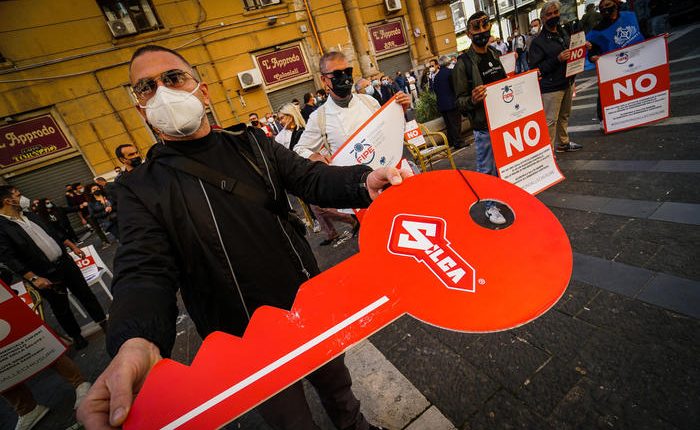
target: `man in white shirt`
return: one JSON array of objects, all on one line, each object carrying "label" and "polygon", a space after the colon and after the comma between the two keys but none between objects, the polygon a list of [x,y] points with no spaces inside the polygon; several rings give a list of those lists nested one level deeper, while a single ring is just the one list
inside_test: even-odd
[{"label": "man in white shirt", "polygon": [[[332,155],[381,105],[371,96],[364,94],[355,94],[351,93],[353,85],[352,68],[343,54],[339,52],[331,52],[323,55],[320,61],[321,81],[327,89],[329,96],[324,104],[311,114],[305,131],[298,144],[294,147],[294,151],[301,156],[317,161],[329,162]],[[398,92],[396,101],[406,109],[410,106],[410,96],[402,92]]]},{"label": "man in white shirt", "polygon": [[14,187],[4,184],[0,189],[0,261],[17,274],[32,284],[49,304],[60,325],[73,340],[76,349],[83,349],[88,343],[81,335],[81,329],[70,309],[66,289],[69,289],[83,306],[94,321],[105,327],[106,317],[102,308],[94,294],[90,289],[74,261],[65,251],[65,247],[69,248],[77,255],[84,258],[84,254],[75,244],[47,225],[33,213],[23,214],[20,205],[21,193]]}]

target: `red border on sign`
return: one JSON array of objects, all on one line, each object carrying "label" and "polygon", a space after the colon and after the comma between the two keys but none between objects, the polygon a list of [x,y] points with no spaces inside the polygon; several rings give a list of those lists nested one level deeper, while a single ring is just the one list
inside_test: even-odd
[{"label": "red border on sign", "polygon": [[[566,179],[565,175],[561,171],[558,165],[557,160],[555,155],[554,158],[554,164],[557,170],[561,176],[561,179],[539,190],[532,195],[536,195],[548,189],[562,181]],[[508,77],[491,83],[487,85],[487,87],[494,86],[499,84],[505,81],[528,74],[533,73],[539,74],[539,69],[535,68],[512,77]],[[490,122],[488,110],[484,99],[484,109],[486,114],[487,120],[487,126]],[[552,146],[551,140],[551,136],[549,134],[548,128],[545,128],[545,131],[549,137],[550,142],[548,144]],[[491,132],[493,131],[489,128],[489,136],[491,141]],[[544,103],[542,100],[543,111],[544,113]],[[541,99],[541,92],[540,97]],[[495,164],[495,157],[494,162]]]},{"label": "red border on sign", "polygon": [[[670,105],[671,94],[670,87],[670,69],[669,58],[668,41],[665,34],[647,39],[643,41],[610,51],[603,55],[607,55],[616,52],[628,49],[633,46],[643,43],[645,43],[657,38],[664,38],[665,42],[666,66],[669,70],[669,94],[667,102],[667,111],[670,113],[665,117],[649,121],[632,126],[615,130],[616,131],[608,131],[607,127],[607,123],[603,120],[604,129],[605,135],[624,131],[667,119],[671,116]],[[596,73],[598,80],[599,91],[597,92],[600,98],[600,73],[598,65],[596,63]],[[602,111],[604,115],[604,106],[601,105]]]}]

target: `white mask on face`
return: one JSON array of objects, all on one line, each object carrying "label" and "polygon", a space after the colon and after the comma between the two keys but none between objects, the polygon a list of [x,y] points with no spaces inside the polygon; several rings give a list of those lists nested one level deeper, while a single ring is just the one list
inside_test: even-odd
[{"label": "white mask on face", "polygon": [[19,201],[20,206],[22,211],[27,211],[29,208],[31,204],[31,200],[25,196],[23,195],[21,195]]},{"label": "white mask on face", "polygon": [[152,126],[160,130],[167,135],[183,137],[188,136],[196,132],[200,127],[202,119],[205,113],[204,107],[202,103],[194,94],[199,88],[199,83],[193,91],[189,92],[171,89],[164,86],[159,86],[154,97],[147,101],[146,106],[139,106],[146,109],[146,115],[148,120]]},{"label": "white mask on face", "polygon": [[374,93],[374,87],[372,85],[368,85],[368,86],[364,88],[364,90],[365,94],[369,95],[373,95]]}]

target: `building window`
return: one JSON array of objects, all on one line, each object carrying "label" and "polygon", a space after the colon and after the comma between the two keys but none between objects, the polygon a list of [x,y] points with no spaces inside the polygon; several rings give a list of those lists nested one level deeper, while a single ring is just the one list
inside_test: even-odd
[{"label": "building window", "polygon": [[243,0],[244,6],[246,10],[259,9],[268,6],[279,4],[281,3],[281,0]]},{"label": "building window", "polygon": [[149,0],[98,0],[98,4],[106,18],[109,28],[114,37],[117,38],[156,30],[162,27]]}]

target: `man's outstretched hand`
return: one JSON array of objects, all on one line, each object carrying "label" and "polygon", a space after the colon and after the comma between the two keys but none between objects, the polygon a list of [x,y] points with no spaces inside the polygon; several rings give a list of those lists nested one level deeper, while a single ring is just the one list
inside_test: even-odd
[{"label": "man's outstretched hand", "polygon": [[367,177],[366,184],[367,189],[372,200],[376,199],[388,185],[398,185],[402,183],[404,179],[413,176],[413,172],[409,170],[399,169],[392,167],[383,167],[371,172]]},{"label": "man's outstretched hand", "polygon": [[78,409],[77,414],[78,421],[82,423],[87,430],[95,430],[112,429],[121,427],[127,417],[135,395],[142,386],[149,371],[161,358],[159,350],[155,345],[146,339],[138,338],[132,338],[124,343],[117,354],[105,370],[97,379]]}]

